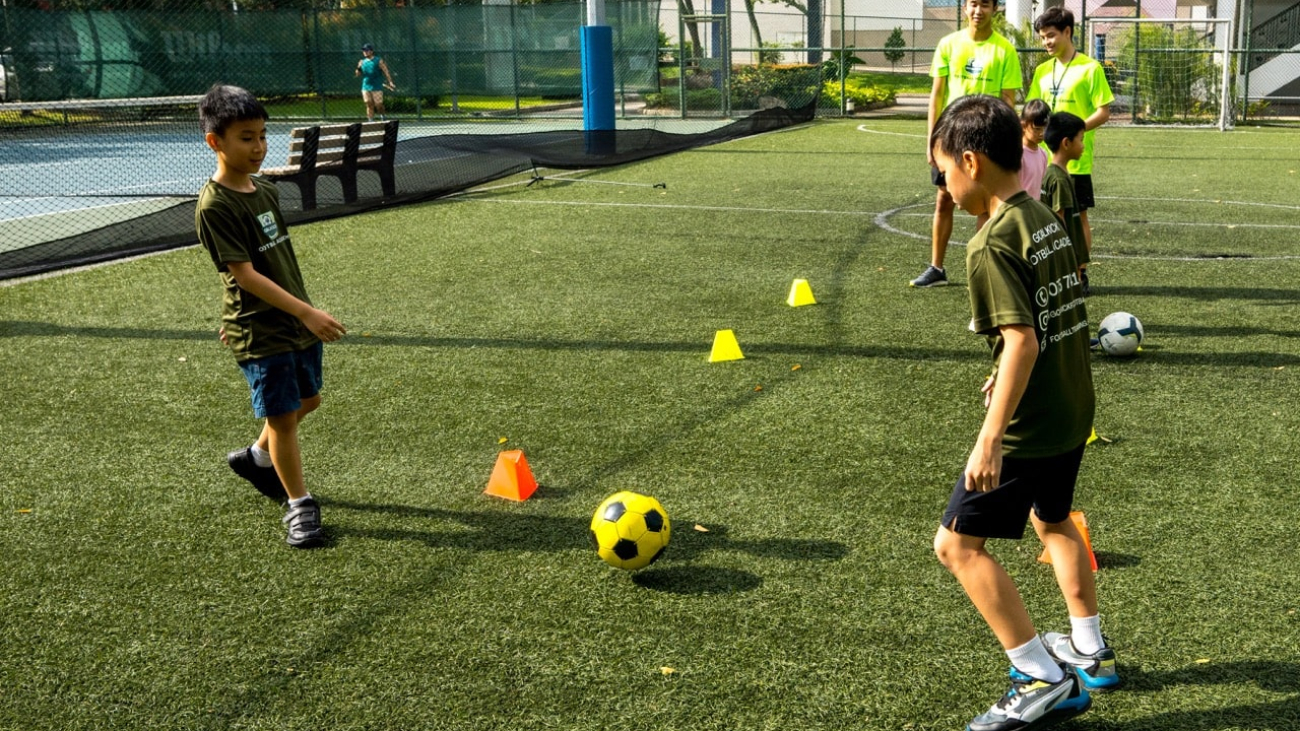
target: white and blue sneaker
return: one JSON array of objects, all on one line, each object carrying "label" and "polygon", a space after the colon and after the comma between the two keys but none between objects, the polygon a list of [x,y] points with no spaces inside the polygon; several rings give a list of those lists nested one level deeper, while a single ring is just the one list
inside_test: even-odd
[{"label": "white and blue sneaker", "polygon": [[1012,687],[986,712],[977,717],[967,725],[967,731],[1031,731],[1041,729],[1084,713],[1091,707],[1091,698],[1069,666],[1064,666],[1064,678],[1056,684],[1030,677],[1012,668]]},{"label": "white and blue sneaker", "polygon": [[1043,640],[1052,656],[1059,661],[1073,667],[1084,687],[1089,691],[1101,692],[1113,689],[1120,685],[1120,679],[1117,671],[1116,654],[1110,646],[1104,646],[1095,653],[1089,654],[1080,653],[1075,648],[1069,635],[1052,632],[1043,634]]}]

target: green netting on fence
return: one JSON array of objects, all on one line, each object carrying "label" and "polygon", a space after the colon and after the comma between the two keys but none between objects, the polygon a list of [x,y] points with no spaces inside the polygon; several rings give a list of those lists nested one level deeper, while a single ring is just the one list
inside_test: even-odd
[{"label": "green netting on fence", "polygon": [[[176,12],[7,10],[7,24],[0,32],[0,48],[7,49],[8,101],[34,102],[55,100],[185,96],[201,93],[218,79],[256,90],[259,95],[353,94],[359,88],[354,72],[362,43],[373,43],[392,72],[402,94],[418,98],[457,95],[521,95],[573,97],[580,95],[579,30],[585,17],[580,3],[552,3],[541,5],[470,5],[332,10],[276,10],[245,12],[198,10]],[[658,53],[658,0],[626,0],[609,4],[608,22],[614,31],[617,85],[638,92],[654,87]]]}]

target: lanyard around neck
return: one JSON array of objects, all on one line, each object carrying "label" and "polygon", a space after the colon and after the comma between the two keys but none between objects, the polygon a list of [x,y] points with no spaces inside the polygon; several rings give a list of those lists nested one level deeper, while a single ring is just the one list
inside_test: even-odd
[{"label": "lanyard around neck", "polygon": [[[1063,67],[1059,78],[1056,76],[1055,65],[1052,71],[1052,109],[1055,111],[1060,90],[1060,85],[1064,82],[1070,66],[1077,56],[1077,50],[1075,50],[1070,59]],[[1059,59],[1056,59],[1056,66],[1061,66]]]}]

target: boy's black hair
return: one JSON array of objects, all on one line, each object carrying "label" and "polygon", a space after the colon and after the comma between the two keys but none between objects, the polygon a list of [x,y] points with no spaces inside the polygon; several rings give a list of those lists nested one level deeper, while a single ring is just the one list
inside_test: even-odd
[{"label": "boy's black hair", "polygon": [[240,87],[218,83],[213,86],[199,102],[199,116],[203,134],[212,132],[222,136],[232,123],[257,119],[268,120],[270,115],[252,93]]},{"label": "boy's black hair", "polygon": [[1086,129],[1085,121],[1076,115],[1068,112],[1058,112],[1051,115],[1044,136],[1044,140],[1052,152],[1057,152],[1064,140],[1073,138]]},{"label": "boy's black hair", "polygon": [[1071,11],[1062,7],[1054,7],[1046,10],[1034,20],[1033,27],[1035,31],[1041,33],[1045,27],[1051,27],[1059,31],[1069,30],[1071,38],[1074,39],[1075,19]]},{"label": "boy's black hair", "polygon": [[970,95],[958,99],[945,109],[937,121],[930,139],[931,149],[937,149],[954,158],[966,151],[981,153],[996,165],[1009,172],[1020,171],[1022,155],[1022,128],[1014,110],[998,97],[983,95]]},{"label": "boy's black hair", "polygon": [[1047,103],[1040,99],[1031,99],[1023,106],[1020,118],[1023,121],[1029,122],[1034,126],[1044,126],[1048,124],[1051,113],[1051,110]]}]

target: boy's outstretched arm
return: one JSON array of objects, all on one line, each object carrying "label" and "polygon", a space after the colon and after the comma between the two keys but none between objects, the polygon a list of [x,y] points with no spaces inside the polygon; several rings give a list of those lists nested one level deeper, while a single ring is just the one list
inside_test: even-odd
[{"label": "boy's outstretched arm", "polygon": [[988,385],[987,413],[965,469],[965,486],[967,491],[989,492],[999,485],[1002,463],[1002,441],[1007,427],[1026,389],[1031,371],[1037,358],[1039,346],[1032,325],[1007,325],[999,328],[1004,344],[995,378]]},{"label": "boy's outstretched arm", "polygon": [[343,325],[325,311],[316,308],[292,295],[272,280],[256,271],[250,262],[227,262],[227,267],[240,287],[275,307],[296,317],[306,325],[310,331],[323,341],[330,342],[338,340],[346,331]]}]

